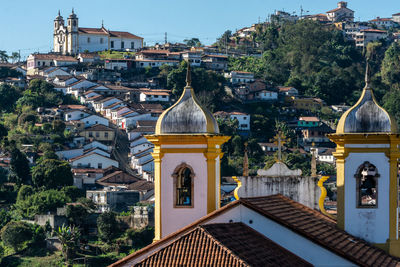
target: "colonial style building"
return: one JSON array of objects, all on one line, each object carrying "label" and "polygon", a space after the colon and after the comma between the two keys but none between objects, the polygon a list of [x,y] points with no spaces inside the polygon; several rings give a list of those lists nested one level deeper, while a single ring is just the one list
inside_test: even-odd
[{"label": "colonial style building", "polygon": [[[219,197],[219,160],[220,146],[227,138],[219,135],[212,116],[197,104],[189,82],[180,100],[160,117],[155,135],[148,138],[155,143],[154,156],[156,160],[155,183],[155,216],[156,242],[114,263],[111,267],[152,266],[343,266],[400,266],[400,243],[398,233],[398,194],[397,161],[400,155],[398,146],[400,142],[395,121],[377,104],[367,80],[361,99],[341,117],[336,133],[329,136],[336,144],[338,198],[337,203],[337,216],[329,215],[320,204],[321,212],[278,194],[266,196],[248,196],[241,186],[261,193],[266,191],[257,187],[247,188],[241,181],[235,192],[235,201],[221,208],[216,202]],[[318,183],[322,186],[325,176]],[[253,177],[244,177],[254,181]]]},{"label": "colonial style building", "polygon": [[101,28],[82,28],[78,26],[78,18],[73,9],[67,20],[67,25],[64,25],[64,20],[59,11],[58,15],[54,21],[54,52],[64,54],[77,54],[81,52],[87,51],[91,52],[107,50],[135,50],[143,47],[143,38],[127,32],[119,31],[111,31],[107,29],[102,24]]}]

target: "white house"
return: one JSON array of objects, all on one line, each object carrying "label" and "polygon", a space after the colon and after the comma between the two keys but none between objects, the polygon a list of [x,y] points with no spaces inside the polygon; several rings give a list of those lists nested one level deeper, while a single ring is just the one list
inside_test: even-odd
[{"label": "white house", "polygon": [[263,90],[262,90],[254,93],[254,99],[266,101],[274,101],[278,99],[278,93],[273,91]]},{"label": "white house", "polygon": [[319,148],[317,149],[318,155],[317,157],[318,161],[328,163],[333,164],[335,163],[335,159],[332,153],[333,152],[336,150],[332,148]]},{"label": "white house", "polygon": [[69,76],[70,74],[66,71],[58,67],[49,67],[49,68],[44,70],[40,72],[40,76],[41,75],[48,78],[52,78],[58,76]]},{"label": "white house", "polygon": [[89,127],[94,125],[97,124],[101,124],[105,126],[109,126],[109,122],[106,118],[96,115],[92,115],[85,117],[79,121],[85,123],[85,127]]},{"label": "white house", "polygon": [[35,74],[33,69],[55,66],[67,66],[74,65],[78,63],[78,60],[73,57],[55,54],[45,54],[35,53],[37,54],[32,54],[28,56],[27,61],[27,75],[31,75]]},{"label": "white house", "polygon": [[236,112],[238,111],[232,112],[219,111],[213,114],[215,118],[225,119],[229,117],[229,119],[238,121],[238,130],[249,131],[250,131],[250,115],[242,112]]},{"label": "white house", "polygon": [[97,147],[93,147],[95,148],[91,148],[83,151],[83,153],[84,155],[92,153],[96,153],[103,156],[110,158],[111,154],[108,152],[104,151],[104,150]]},{"label": "white house", "polygon": [[289,87],[279,86],[278,89],[280,94],[287,96],[298,96],[299,93],[297,89],[293,87]]},{"label": "white house", "polygon": [[84,154],[84,149],[82,148],[78,148],[76,149],[65,150],[57,151],[55,153],[60,159],[64,160],[68,160],[72,158],[74,158],[80,156]]},{"label": "white house", "polygon": [[93,63],[98,62],[100,61],[100,57],[98,53],[79,53],[78,57],[76,58],[82,63]]},{"label": "white house", "polygon": [[154,90],[143,90],[141,91],[139,99],[140,99],[140,102],[152,102],[156,101],[165,102],[169,102],[170,98],[170,95],[169,90],[161,90],[163,89],[158,90],[152,89]]},{"label": "white house", "polygon": [[54,84],[62,86],[67,86],[78,81],[78,79],[77,78],[70,75],[65,75],[60,76],[56,76],[53,81]]},{"label": "white house", "polygon": [[153,147],[154,145],[152,143],[148,142],[144,143],[143,143],[133,146],[134,147],[130,147],[130,154],[133,155],[148,149]]},{"label": "white house", "polygon": [[397,13],[392,15],[392,19],[395,23],[396,22],[400,24],[400,13]]},{"label": "white house", "polygon": [[191,66],[200,67],[202,62],[202,53],[198,52],[187,51],[182,53],[181,54],[182,59],[190,63]]},{"label": "white house", "polygon": [[366,45],[370,42],[371,42],[382,39],[386,39],[388,35],[387,36],[387,32],[383,30],[373,29],[366,29],[364,30],[360,30],[360,32],[356,34],[356,47],[361,48],[366,47]]},{"label": "white house", "polygon": [[93,148],[99,148],[105,151],[111,152],[109,151],[111,151],[111,147],[108,146],[100,142],[95,140],[96,141],[93,141],[89,143],[84,145],[83,148],[85,150],[87,150]]},{"label": "white house", "polygon": [[65,121],[71,121],[80,120],[86,117],[90,116],[90,114],[86,112],[79,110],[69,110],[64,112],[64,117]]},{"label": "white house", "polygon": [[94,103],[94,107],[97,113],[98,112],[102,112],[104,109],[106,107],[115,103],[119,103],[123,101],[119,99],[114,97],[107,97],[109,98],[105,98],[99,101]]},{"label": "white house", "polygon": [[250,72],[238,71],[231,71],[230,74],[230,81],[232,84],[245,83],[253,82],[254,80],[254,74]]},{"label": "white house", "polygon": [[90,153],[84,155],[73,158],[69,160],[73,168],[94,168],[103,169],[107,168],[111,166],[117,167],[117,169],[119,165],[117,160],[113,160],[105,156],[95,153]]},{"label": "white house", "polygon": [[327,19],[332,22],[347,21],[353,21],[354,19],[354,11],[348,8],[347,7],[347,2],[342,1],[337,3],[337,8],[334,9],[326,12],[327,14]]},{"label": "white house", "polygon": [[368,21],[371,23],[375,25],[379,28],[390,28],[394,27],[398,25],[398,23],[392,20],[394,19],[390,18],[384,18],[376,17],[378,18]]}]

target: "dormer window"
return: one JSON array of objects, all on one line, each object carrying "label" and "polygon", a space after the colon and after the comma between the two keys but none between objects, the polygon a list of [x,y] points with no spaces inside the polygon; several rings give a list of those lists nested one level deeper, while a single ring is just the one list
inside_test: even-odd
[{"label": "dormer window", "polygon": [[355,176],[356,180],[357,200],[357,208],[377,208],[378,194],[378,177],[380,176],[375,166],[367,161],[360,165]]},{"label": "dormer window", "polygon": [[192,168],[185,163],[183,163],[177,167],[172,175],[174,179],[174,198],[175,200],[174,207],[184,207],[193,208],[193,179],[195,175]]}]

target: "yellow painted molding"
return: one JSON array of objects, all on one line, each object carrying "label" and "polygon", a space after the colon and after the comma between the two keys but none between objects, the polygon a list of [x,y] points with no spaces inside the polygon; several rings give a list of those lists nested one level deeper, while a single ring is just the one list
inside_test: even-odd
[{"label": "yellow painted molding", "polygon": [[327,212],[325,209],[324,205],[324,201],[327,195],[327,191],[323,184],[328,178],[329,180],[329,176],[323,176],[319,179],[318,184],[318,186],[321,190],[321,194],[319,200],[319,207],[321,212],[325,215],[331,218],[335,219],[335,217]]},{"label": "yellow painted molding", "polygon": [[234,196],[236,200],[239,200],[239,197],[238,192],[242,185],[242,182],[236,177],[238,176],[232,176],[233,179],[237,182],[237,186],[234,190]]}]

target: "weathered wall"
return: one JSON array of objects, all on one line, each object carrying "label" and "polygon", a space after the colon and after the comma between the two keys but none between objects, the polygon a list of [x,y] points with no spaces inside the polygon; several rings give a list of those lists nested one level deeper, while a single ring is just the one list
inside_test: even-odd
[{"label": "weathered wall", "polygon": [[288,197],[313,209],[318,209],[318,200],[321,192],[318,186],[317,187],[318,178],[299,176],[270,177],[263,176],[258,176],[254,177],[238,177],[242,184],[238,192],[239,197],[252,197],[272,195],[277,194],[281,194]]}]

